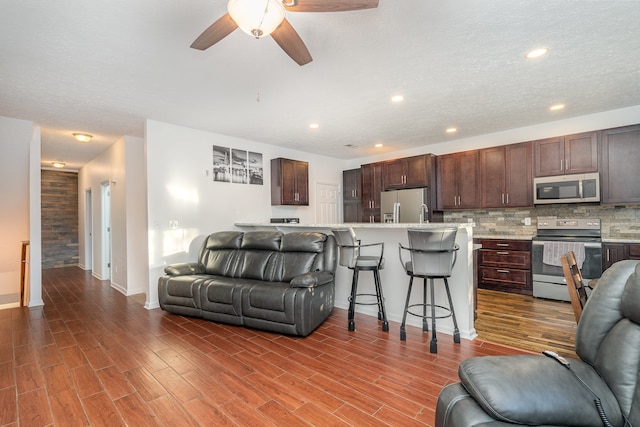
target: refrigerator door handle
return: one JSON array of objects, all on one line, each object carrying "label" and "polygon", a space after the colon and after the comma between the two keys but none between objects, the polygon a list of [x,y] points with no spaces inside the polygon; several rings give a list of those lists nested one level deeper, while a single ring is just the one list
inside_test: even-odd
[{"label": "refrigerator door handle", "polygon": [[395,202],[394,204],[393,217],[393,222],[395,223],[399,223],[400,221],[400,204],[399,202]]}]

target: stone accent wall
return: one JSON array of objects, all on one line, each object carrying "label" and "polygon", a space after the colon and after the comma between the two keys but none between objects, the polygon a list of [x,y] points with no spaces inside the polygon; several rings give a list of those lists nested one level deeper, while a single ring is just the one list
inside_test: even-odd
[{"label": "stone accent wall", "polygon": [[[472,210],[450,211],[445,213],[444,222],[466,222],[470,220],[476,223],[473,234],[478,236],[529,237],[535,235],[536,231],[537,218],[548,216],[576,218],[601,218],[602,239],[626,239],[640,241],[640,206],[602,206],[595,204],[554,204],[538,206],[531,208],[523,208]],[[524,226],[524,220],[528,216],[532,221],[531,226]]]},{"label": "stone accent wall", "polygon": [[79,265],[78,227],[78,177],[77,173],[41,170],[41,179],[42,253],[42,269],[53,268]]}]

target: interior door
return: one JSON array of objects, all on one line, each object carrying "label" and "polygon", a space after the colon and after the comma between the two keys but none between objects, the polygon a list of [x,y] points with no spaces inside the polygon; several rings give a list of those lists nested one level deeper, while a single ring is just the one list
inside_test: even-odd
[{"label": "interior door", "polygon": [[338,184],[318,183],[316,185],[316,223],[323,224],[338,224]]}]

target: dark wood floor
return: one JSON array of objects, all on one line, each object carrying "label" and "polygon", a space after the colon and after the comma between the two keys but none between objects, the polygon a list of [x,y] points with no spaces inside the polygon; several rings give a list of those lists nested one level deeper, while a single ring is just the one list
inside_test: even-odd
[{"label": "dark wood floor", "polygon": [[481,340],[467,341],[455,346],[448,335],[440,334],[438,355],[429,354],[429,337],[416,328],[408,327],[406,343],[399,340],[399,325],[392,322],[390,333],[381,332],[374,317],[357,315],[355,332],[347,332],[345,310],[336,309],[328,320],[309,337],[302,339],[257,331],[168,314],[160,310],[147,310],[133,297],[125,297],[77,267],[43,271],[43,307],[0,310],[0,425],[39,426],[90,425],[94,426],[271,425],[373,426],[378,425],[433,425],[436,397],[443,386],[457,380],[458,362],[473,356],[519,354],[520,350]]}]

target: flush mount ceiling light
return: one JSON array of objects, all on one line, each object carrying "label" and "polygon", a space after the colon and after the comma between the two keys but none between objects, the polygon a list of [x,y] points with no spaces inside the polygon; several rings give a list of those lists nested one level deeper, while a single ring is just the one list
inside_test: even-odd
[{"label": "flush mount ceiling light", "polygon": [[550,111],[556,111],[561,110],[565,108],[565,105],[563,104],[555,104],[550,107],[549,108]]},{"label": "flush mount ceiling light", "polygon": [[320,127],[318,123],[311,123],[310,125],[309,123],[309,128],[314,129],[318,129]]},{"label": "flush mount ceiling light", "polygon": [[538,48],[528,52],[525,56],[527,59],[531,59],[538,58],[548,53],[548,48]]},{"label": "flush mount ceiling light", "polygon": [[265,37],[269,35],[281,24],[285,17],[285,10],[281,1],[275,0],[258,1],[254,0],[230,0],[227,7],[228,13],[242,31],[257,38]]},{"label": "flush mount ceiling light", "polygon": [[398,103],[403,101],[404,100],[404,96],[402,95],[395,95],[391,97],[391,101],[395,103]]},{"label": "flush mount ceiling light", "polygon": [[382,143],[377,143],[373,146],[376,148],[380,148],[384,146],[384,144]]},{"label": "flush mount ceiling light", "polygon": [[78,141],[81,142],[89,142],[93,137],[92,135],[84,133],[73,133],[74,138]]},{"label": "flush mount ceiling light", "polygon": [[446,133],[451,133],[449,134],[457,132],[457,128],[453,127],[450,127],[446,129]]},{"label": "flush mount ceiling light", "polygon": [[64,168],[66,164],[63,162],[58,162],[56,161],[51,163],[54,168]]}]

